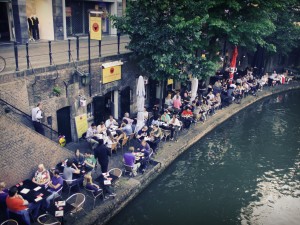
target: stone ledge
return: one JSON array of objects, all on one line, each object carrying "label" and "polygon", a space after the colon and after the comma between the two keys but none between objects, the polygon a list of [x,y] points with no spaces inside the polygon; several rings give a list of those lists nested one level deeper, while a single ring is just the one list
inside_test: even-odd
[{"label": "stone ledge", "polygon": [[203,124],[198,123],[192,126],[189,131],[182,131],[178,139],[178,142],[164,142],[164,146],[159,151],[158,155],[155,156],[155,160],[160,162],[161,164],[156,165],[153,169],[148,171],[142,176],[138,178],[122,178],[116,190],[117,195],[115,199],[104,202],[100,205],[96,206],[94,210],[76,220],[73,224],[75,225],[86,224],[84,225],[93,224],[104,224],[106,223],[121,210],[142,191],[167,168],[175,159],[203,137],[219,125],[227,120],[240,111],[252,104],[271,95],[292,90],[300,89],[300,82],[291,82],[290,84],[279,86],[258,92],[258,96],[248,96],[242,100],[241,104],[232,104],[224,109],[220,110],[211,118],[210,118]]}]

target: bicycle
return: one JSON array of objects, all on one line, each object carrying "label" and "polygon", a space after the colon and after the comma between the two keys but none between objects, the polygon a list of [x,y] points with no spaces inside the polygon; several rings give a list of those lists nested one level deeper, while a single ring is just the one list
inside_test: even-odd
[{"label": "bicycle", "polygon": [[1,55],[0,57],[0,72],[1,72],[5,69],[6,65],[6,61],[5,60]]}]

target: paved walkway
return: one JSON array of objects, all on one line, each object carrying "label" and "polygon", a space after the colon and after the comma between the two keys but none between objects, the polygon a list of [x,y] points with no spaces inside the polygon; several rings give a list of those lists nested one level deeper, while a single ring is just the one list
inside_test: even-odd
[{"label": "paved walkway", "polygon": [[[47,40],[40,40],[36,42],[29,42],[29,53],[31,66],[34,68],[46,67],[50,65],[49,48],[49,44]],[[57,65],[67,63],[69,62],[68,47],[68,43],[67,39],[62,41],[52,41],[51,43],[53,63]],[[14,47],[13,43],[0,43],[0,54],[6,61],[6,66],[5,70],[0,73],[0,75],[9,73],[14,72],[16,68],[14,52]],[[118,54],[118,44],[117,36],[104,36],[101,45],[101,56],[109,56]],[[18,51],[19,71],[27,70],[26,50],[26,46],[27,45],[23,44],[18,46]],[[87,37],[79,37],[79,60],[88,60],[88,41]],[[91,59],[95,58],[99,58],[99,41],[95,40],[91,40]],[[120,41],[120,53],[125,53],[130,52],[126,47],[130,41],[128,36],[121,36]],[[71,51],[71,62],[77,60],[76,43],[76,38],[72,38],[70,47]]]}]

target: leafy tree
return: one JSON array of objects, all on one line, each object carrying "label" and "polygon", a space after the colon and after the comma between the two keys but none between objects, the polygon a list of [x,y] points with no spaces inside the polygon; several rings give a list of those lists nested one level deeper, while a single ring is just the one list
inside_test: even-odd
[{"label": "leafy tree", "polygon": [[[154,78],[160,80],[164,80],[168,78],[173,78],[181,80],[186,80],[190,72],[196,77],[204,77],[210,75],[212,71],[215,71],[217,64],[195,53],[200,49],[205,49],[202,33],[202,27],[206,22],[208,18],[204,8],[199,7],[200,2],[194,2],[190,0],[139,0],[137,1],[130,1],[127,3],[126,16],[121,18],[113,17],[115,24],[119,31],[126,33],[130,36],[131,40],[128,48],[132,50],[139,63],[140,68],[146,73],[150,74]],[[197,12],[194,8],[197,7]]]}]

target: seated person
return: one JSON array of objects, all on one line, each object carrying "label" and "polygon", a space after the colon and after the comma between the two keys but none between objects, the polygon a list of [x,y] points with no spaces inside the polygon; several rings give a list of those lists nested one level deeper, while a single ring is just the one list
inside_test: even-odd
[{"label": "seated person", "polygon": [[138,131],[136,136],[138,140],[139,138],[139,140],[143,139],[143,138],[148,136],[148,127],[147,126],[143,126],[141,130]]},{"label": "seated person", "polygon": [[73,163],[77,165],[82,164],[84,163],[84,159],[85,160],[83,155],[81,154],[79,149],[76,149],[75,151],[75,155],[73,159]]},{"label": "seated person", "polygon": [[197,101],[196,106],[193,112],[193,116],[196,121],[199,121],[201,117],[201,112],[200,114],[201,108],[199,101],[198,103]]},{"label": "seated person", "polygon": [[83,186],[87,189],[93,191],[95,194],[96,195],[102,190],[97,184],[93,183],[91,174],[86,174],[84,177]]},{"label": "seated person", "polygon": [[158,125],[154,124],[153,126],[153,130],[150,132],[150,136],[151,140],[149,141],[147,141],[150,146],[153,150],[155,153],[157,150],[158,144],[160,141],[163,135],[162,131],[161,130]]},{"label": "seated person", "polygon": [[188,129],[190,126],[192,122],[193,118],[193,114],[189,107],[186,107],[184,111],[182,113],[184,127]]},{"label": "seated person", "polygon": [[106,140],[106,144],[105,144],[107,148],[111,149],[112,148],[112,144],[116,143],[117,141],[117,139],[113,136],[109,130],[107,130],[107,135],[105,136],[107,136]]},{"label": "seated person", "polygon": [[99,122],[101,123],[97,126],[97,130],[99,134],[103,134],[107,129],[107,127],[106,127],[104,122]]},{"label": "seated person", "polygon": [[153,121],[152,119],[151,125],[155,125],[159,126],[161,122],[159,121],[160,115],[157,115],[153,116]]},{"label": "seated person", "polygon": [[106,128],[110,128],[114,126],[118,126],[118,124],[116,120],[114,119],[112,115],[111,115],[108,117],[110,118],[105,121],[105,126]]},{"label": "seated person", "polygon": [[173,107],[175,111],[179,112],[181,109],[181,105],[182,105],[180,96],[176,95],[175,96],[174,95],[175,99],[173,97]]},{"label": "seated person", "polygon": [[170,120],[170,117],[168,113],[168,110],[164,110],[164,112],[162,116],[160,117],[161,121],[168,124]]},{"label": "seated person", "polygon": [[26,200],[24,200],[22,196],[18,194],[18,190],[17,187],[13,187],[9,189],[8,193],[8,197],[6,198],[6,202],[7,208],[8,210],[20,215],[22,215],[26,223],[27,224],[31,224],[30,220],[29,211],[30,211],[34,219],[38,219],[37,218],[39,214],[40,204],[40,202],[34,203],[30,203]]},{"label": "seated person", "polygon": [[173,114],[172,118],[169,123],[169,126],[173,126],[175,128],[179,128],[177,129],[181,128],[181,124],[179,120],[176,115],[177,114]]},{"label": "seated person", "polygon": [[172,110],[173,105],[173,101],[172,98],[171,93],[168,93],[167,97],[165,99],[165,103],[164,103],[166,107],[168,110]]},{"label": "seated person", "polygon": [[142,152],[143,152],[145,157],[148,157],[150,153],[150,145],[144,140],[142,140],[141,143],[140,147],[136,150],[138,150]]},{"label": "seated person", "polygon": [[32,177],[32,182],[38,185],[44,185],[48,183],[49,183],[50,179],[50,175],[48,170],[46,170],[43,164],[39,164],[38,166],[38,170],[35,173],[33,179]]},{"label": "seated person", "polygon": [[135,155],[133,154],[134,150],[134,147],[130,147],[128,148],[129,152],[125,153],[123,156],[123,160],[124,164],[128,166],[133,167],[132,172],[135,177],[137,174],[137,170],[140,166],[141,165],[140,163],[136,163],[135,159]]},{"label": "seated person", "polygon": [[[63,173],[63,177],[66,181],[67,180],[68,185],[69,184],[76,184],[74,183],[78,184],[83,180],[81,179],[77,179],[73,181],[72,182],[73,178],[73,174],[80,174],[80,171],[72,161],[72,160],[69,159],[67,162],[65,167],[64,168]],[[74,168],[71,167],[73,166]]]},{"label": "seated person", "polygon": [[123,120],[122,118],[123,122],[125,120],[128,122],[126,123],[130,125],[134,122],[132,121],[134,120],[129,117],[129,113],[127,111],[124,115]]},{"label": "seated person", "polygon": [[8,189],[6,187],[6,183],[4,182],[0,182],[0,216],[4,218],[2,219],[6,219],[6,210],[7,208],[6,203],[6,199],[8,195]]},{"label": "seated person", "polygon": [[132,127],[130,124],[129,125],[127,120],[123,120],[122,125],[121,123],[121,128],[120,128],[117,130],[116,131],[118,134],[118,141],[123,138],[125,138],[125,137],[130,135],[133,131],[132,132]]},{"label": "seated person", "polygon": [[93,122],[90,127],[88,129],[86,134],[86,138],[87,142],[89,142],[91,145],[92,149],[95,149],[97,147],[98,143],[97,138],[96,139],[95,135],[98,134],[97,128],[95,124]]},{"label": "seated person", "polygon": [[49,191],[51,194],[47,197],[45,202],[45,206],[44,206],[46,209],[49,208],[51,200],[56,198],[60,195],[56,192],[59,191],[63,186],[63,180],[61,176],[60,175],[59,170],[56,169],[54,172],[53,177],[52,176],[50,183],[49,181],[48,187],[49,187],[47,191]]},{"label": "seated person", "polygon": [[90,172],[94,169],[96,164],[96,160],[94,156],[90,150],[88,150],[85,154],[85,159],[84,163],[85,163],[86,172]]}]

